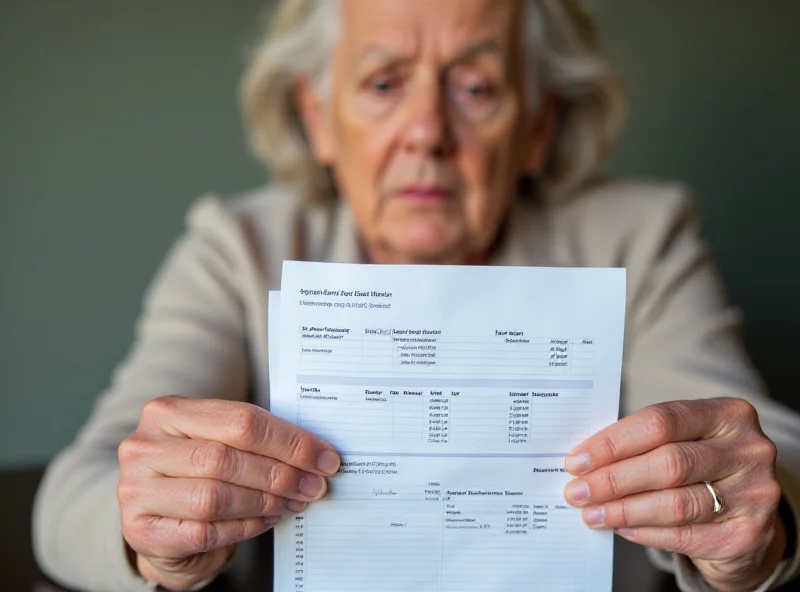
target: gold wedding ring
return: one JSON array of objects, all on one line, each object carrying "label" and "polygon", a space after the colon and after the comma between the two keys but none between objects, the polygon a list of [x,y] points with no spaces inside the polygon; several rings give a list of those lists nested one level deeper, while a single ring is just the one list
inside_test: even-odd
[{"label": "gold wedding ring", "polygon": [[722,513],[725,509],[724,503],[721,495],[717,487],[710,482],[704,480],[704,484],[710,493],[713,499],[714,506],[713,513],[715,517]]}]

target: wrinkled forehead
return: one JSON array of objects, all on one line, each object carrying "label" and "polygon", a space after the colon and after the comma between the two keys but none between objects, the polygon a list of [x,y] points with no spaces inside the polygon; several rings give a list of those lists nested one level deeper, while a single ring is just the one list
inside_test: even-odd
[{"label": "wrinkled forehead", "polygon": [[348,60],[359,59],[371,53],[383,53],[402,59],[418,59],[428,57],[444,61],[456,58],[466,50],[493,52],[507,60],[512,60],[521,47],[520,41],[524,6],[522,0],[340,0],[339,17],[341,27],[338,48]]}]

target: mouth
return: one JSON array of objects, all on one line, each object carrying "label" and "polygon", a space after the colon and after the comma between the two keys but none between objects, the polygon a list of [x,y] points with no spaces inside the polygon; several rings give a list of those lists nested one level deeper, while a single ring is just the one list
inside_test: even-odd
[{"label": "mouth", "polygon": [[454,197],[454,192],[447,187],[435,185],[414,185],[401,188],[395,194],[396,198],[406,201],[420,203],[439,203],[447,201]]}]

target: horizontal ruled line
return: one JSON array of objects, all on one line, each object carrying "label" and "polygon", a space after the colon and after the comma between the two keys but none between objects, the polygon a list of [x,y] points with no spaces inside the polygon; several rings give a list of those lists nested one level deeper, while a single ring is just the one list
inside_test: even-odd
[{"label": "horizontal ruled line", "polygon": [[593,380],[563,379],[506,379],[484,378],[454,379],[403,377],[365,377],[297,374],[297,383],[308,383],[326,385],[373,386],[417,387],[438,386],[445,388],[511,388],[588,389],[593,388]]}]

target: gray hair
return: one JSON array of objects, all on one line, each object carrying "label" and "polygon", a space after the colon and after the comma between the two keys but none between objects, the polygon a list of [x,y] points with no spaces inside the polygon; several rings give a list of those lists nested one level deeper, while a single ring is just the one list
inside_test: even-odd
[{"label": "gray hair", "polygon": [[[553,92],[561,98],[562,112],[558,131],[547,163],[538,180],[541,193],[551,199],[579,188],[598,175],[618,136],[624,117],[626,100],[618,73],[601,50],[593,22],[578,0],[524,0],[526,4],[525,47],[527,58],[529,110],[535,112],[544,93]],[[275,181],[295,190],[297,194],[313,200],[330,200],[336,197],[329,175],[313,158],[294,99],[294,85],[299,78],[308,77],[323,94],[330,86],[328,61],[336,36],[336,0],[282,0],[263,39],[256,49],[242,82],[243,112],[254,151],[265,162]]]}]

